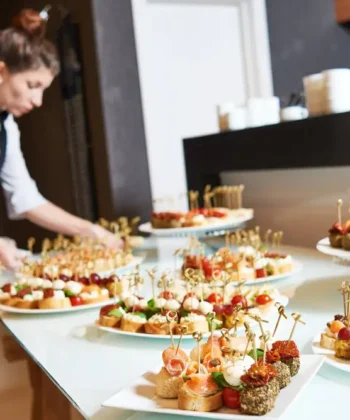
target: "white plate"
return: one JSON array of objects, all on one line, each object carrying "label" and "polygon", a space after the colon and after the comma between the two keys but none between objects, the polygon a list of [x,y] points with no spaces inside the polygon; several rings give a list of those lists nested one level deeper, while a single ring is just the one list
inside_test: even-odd
[{"label": "white plate", "polygon": [[144,261],[145,257],[146,256],[135,256],[127,265],[114,269],[106,271],[96,273],[102,277],[104,276],[106,277],[112,274],[117,273],[115,274],[121,273],[128,270],[133,268],[140,264]]},{"label": "white plate", "polygon": [[92,309],[101,307],[109,304],[113,304],[116,300],[112,299],[105,300],[107,301],[91,304],[81,305],[68,308],[58,309],[24,309],[12,307],[0,304],[0,311],[19,314],[35,315],[42,314],[50,314],[65,313],[74,312]]},{"label": "white plate", "polygon": [[312,349],[315,354],[321,355],[325,356],[325,363],[326,363],[335,368],[350,373],[350,360],[340,359],[335,357],[335,353],[333,350],[329,350],[321,347],[320,344],[320,334],[315,337],[315,338],[312,343]]},{"label": "white plate", "polygon": [[140,232],[151,234],[155,236],[164,237],[183,236],[187,235],[204,234],[215,231],[228,230],[240,226],[244,223],[252,219],[254,215],[253,209],[245,209],[244,213],[236,217],[231,217],[224,221],[203,226],[191,227],[178,228],[162,229],[153,229],[150,222],[142,224],[139,227]]},{"label": "white plate", "polygon": [[[127,332],[119,329],[100,326],[97,321],[94,325],[97,328],[103,331],[118,335],[127,336],[147,338],[159,340],[160,339],[169,339],[170,335],[162,335],[142,333]],[[287,307],[289,302],[289,298],[284,295],[280,295],[278,301],[280,303],[285,307]],[[239,327],[237,329],[238,332],[245,330],[243,325]],[[183,338],[186,339],[192,338],[192,334],[188,335],[184,335]],[[252,329],[259,326],[255,322],[251,325]],[[207,338],[211,333],[206,333],[202,335]],[[217,330],[214,334],[220,334],[219,331],[221,330]],[[172,337],[178,338],[181,336],[175,335]],[[274,316],[267,317],[267,321]],[[277,317],[277,310],[276,315]]]},{"label": "white plate", "polygon": [[[113,328],[105,327],[99,325],[97,321],[96,320],[95,326],[100,330],[105,331],[110,333],[124,336],[139,337],[145,338],[160,339],[165,339],[169,340],[170,335],[160,335],[143,333],[129,332]],[[185,335],[184,334],[183,339],[193,339],[192,335],[191,334],[189,335]],[[173,337],[176,339],[180,339],[180,335],[175,335],[174,333]],[[203,337],[209,337],[210,333],[205,333],[204,332]]]},{"label": "white plate", "polygon": [[[244,283],[245,286],[251,285],[255,285],[272,282],[288,278],[301,271],[303,267],[302,263],[298,262],[299,261],[294,260],[293,267],[292,271],[286,273],[269,276],[264,277],[253,280],[250,280]],[[183,284],[186,284],[186,281],[181,278],[181,274],[179,270],[178,275],[179,280],[183,282]],[[211,284],[209,283],[204,283],[209,285]]]},{"label": "white plate", "polygon": [[316,247],[318,251],[324,254],[339,258],[340,259],[346,260],[350,260],[350,251],[347,251],[343,249],[331,247],[330,242],[328,237],[324,238],[317,243]]},{"label": "white plate", "polygon": [[301,355],[301,367],[298,375],[292,378],[292,382],[284,389],[280,393],[276,400],[275,408],[269,413],[262,417],[245,415],[240,413],[236,410],[232,410],[227,408],[222,408],[214,412],[206,413],[181,410],[177,408],[178,403],[176,399],[163,399],[155,396],[155,378],[160,369],[157,368],[147,372],[132,384],[115,395],[102,404],[102,406],[128,410],[157,413],[171,414],[183,416],[219,419],[270,419],[279,419],[285,412],[316,374],[322,365],[324,357],[317,355]]}]

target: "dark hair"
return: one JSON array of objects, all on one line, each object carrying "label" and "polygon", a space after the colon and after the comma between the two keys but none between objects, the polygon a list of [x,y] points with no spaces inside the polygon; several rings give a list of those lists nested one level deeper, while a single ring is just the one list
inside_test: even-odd
[{"label": "dark hair", "polygon": [[46,27],[46,20],[41,17],[39,13],[31,9],[23,9],[13,20],[12,27],[6,29],[0,32],[0,61],[4,61],[10,72],[15,73],[37,69],[43,66],[51,71],[54,76],[58,75],[60,68],[57,51],[53,43],[45,39]]}]

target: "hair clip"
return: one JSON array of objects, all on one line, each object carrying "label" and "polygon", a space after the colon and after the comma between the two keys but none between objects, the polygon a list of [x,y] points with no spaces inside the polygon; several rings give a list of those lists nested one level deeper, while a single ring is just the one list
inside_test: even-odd
[{"label": "hair clip", "polygon": [[39,14],[42,19],[48,21],[49,17],[49,13],[48,13],[52,8],[52,6],[50,5],[46,5],[44,8]]}]

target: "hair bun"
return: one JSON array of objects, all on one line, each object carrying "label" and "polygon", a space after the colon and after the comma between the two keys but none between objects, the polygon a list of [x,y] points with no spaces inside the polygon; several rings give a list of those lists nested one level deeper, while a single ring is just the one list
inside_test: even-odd
[{"label": "hair bun", "polygon": [[41,38],[44,37],[46,30],[46,20],[43,19],[38,12],[32,9],[23,9],[18,15],[14,17],[12,24],[14,28],[25,33],[30,37],[37,37]]}]

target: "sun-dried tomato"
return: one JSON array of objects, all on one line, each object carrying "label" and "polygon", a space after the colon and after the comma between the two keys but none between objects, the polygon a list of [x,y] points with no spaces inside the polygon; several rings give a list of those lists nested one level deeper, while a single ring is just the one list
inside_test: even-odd
[{"label": "sun-dried tomato", "polygon": [[277,350],[279,353],[282,360],[288,360],[286,359],[296,358],[300,357],[300,354],[295,342],[293,341],[288,342],[287,340],[283,341],[278,341],[274,343],[273,342],[272,350]]},{"label": "sun-dried tomato", "polygon": [[271,350],[266,353],[266,362],[269,363],[274,363],[280,360],[281,358],[279,352],[276,350]]},{"label": "sun-dried tomato", "polygon": [[241,381],[253,387],[257,387],[262,386],[268,383],[272,379],[277,376],[277,372],[270,364],[266,363],[264,364],[262,358],[257,363],[252,365],[249,369],[246,374],[241,377]]}]

